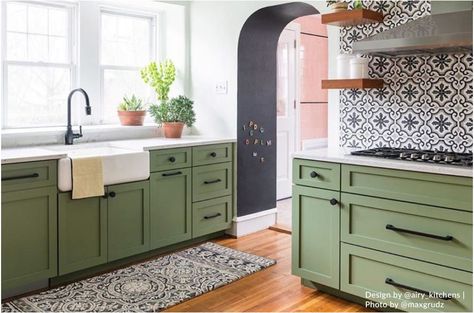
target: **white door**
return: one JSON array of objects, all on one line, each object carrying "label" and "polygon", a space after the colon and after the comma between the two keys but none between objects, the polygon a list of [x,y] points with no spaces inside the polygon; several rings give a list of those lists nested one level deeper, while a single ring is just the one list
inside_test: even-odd
[{"label": "white door", "polygon": [[277,52],[277,151],[277,200],[291,197],[292,173],[292,161],[291,154],[295,151],[296,131],[295,123],[296,111],[296,95],[297,63],[296,56],[297,36],[300,34],[298,28],[290,24],[280,35]]}]

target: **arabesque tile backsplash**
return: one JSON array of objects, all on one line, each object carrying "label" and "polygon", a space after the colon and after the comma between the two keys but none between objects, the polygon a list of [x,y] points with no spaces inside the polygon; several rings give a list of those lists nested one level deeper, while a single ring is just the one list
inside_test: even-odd
[{"label": "arabesque tile backsplash", "polygon": [[[472,134],[473,126],[473,104],[472,100],[473,92],[472,82],[473,78],[473,54],[443,54],[442,55],[416,56],[394,58],[370,57],[369,68],[370,78],[384,78],[384,87],[380,89],[348,89],[340,92],[340,136],[341,146],[347,147],[368,148],[387,146],[439,150],[452,150],[458,152],[472,152],[473,138]],[[431,6],[429,1],[363,1],[365,8],[384,12],[384,24],[370,24],[342,28],[340,32],[340,53],[350,53],[353,42],[426,15],[430,14]]]}]

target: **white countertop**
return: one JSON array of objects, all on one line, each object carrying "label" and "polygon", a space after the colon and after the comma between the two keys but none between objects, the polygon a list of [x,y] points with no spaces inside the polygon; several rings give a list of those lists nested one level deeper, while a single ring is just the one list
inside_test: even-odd
[{"label": "white countertop", "polygon": [[468,177],[473,177],[473,169],[469,168],[450,165],[446,165],[420,162],[413,161],[395,160],[386,159],[374,157],[356,156],[349,154],[355,149],[339,148],[333,149],[317,149],[298,152],[293,154],[294,159],[295,158],[331,162],[346,164],[369,166],[376,167],[421,172]]},{"label": "white countertop", "polygon": [[41,148],[35,147],[23,147],[25,148],[1,149],[1,163],[3,164],[18,163],[34,161],[51,160],[56,159],[60,159],[68,156],[65,152],[53,151]]},{"label": "white countertop", "polygon": [[197,136],[185,136],[179,139],[157,138],[151,138],[131,140],[106,141],[102,142],[84,143],[76,144],[72,146],[58,145],[51,145],[4,149],[1,150],[1,160],[2,164],[6,164],[47,160],[59,159],[67,157],[67,153],[63,150],[93,147],[108,146],[133,150],[150,150],[174,148],[183,147],[236,142],[236,138],[217,138]]}]

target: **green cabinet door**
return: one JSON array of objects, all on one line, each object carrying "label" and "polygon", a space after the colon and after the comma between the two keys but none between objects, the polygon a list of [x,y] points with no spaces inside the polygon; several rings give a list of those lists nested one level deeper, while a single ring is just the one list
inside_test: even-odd
[{"label": "green cabinet door", "polygon": [[55,186],[35,189],[2,193],[2,222],[2,249],[2,290],[6,291],[10,289],[52,277],[57,276],[57,190]]},{"label": "green cabinet door", "polygon": [[61,275],[102,264],[107,262],[107,200],[103,197],[96,197],[72,200],[70,191],[69,193],[60,193],[58,197],[59,205],[59,275]]},{"label": "green cabinet door", "polygon": [[191,226],[192,213],[191,212],[191,168],[182,169],[162,172],[152,173],[150,177],[150,187],[151,191],[150,206],[151,248],[155,249],[190,239],[192,235]]},{"label": "green cabinet door", "polygon": [[340,243],[339,232],[340,211],[339,202],[340,192],[299,186],[293,186],[292,221],[292,273],[303,278],[334,288],[339,289],[339,247]]},{"label": "green cabinet door", "polygon": [[149,181],[140,181],[142,182],[126,183],[127,184],[114,185],[107,187],[108,203],[107,212],[108,210],[108,236],[107,240],[108,246],[108,261],[111,261],[148,251],[149,247]]}]

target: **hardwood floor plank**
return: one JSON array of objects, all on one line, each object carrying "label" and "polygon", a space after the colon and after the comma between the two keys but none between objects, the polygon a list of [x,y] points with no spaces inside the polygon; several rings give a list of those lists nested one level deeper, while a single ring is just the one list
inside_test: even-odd
[{"label": "hardwood floor plank", "polygon": [[228,237],[213,240],[218,244],[249,253],[276,259],[276,265],[232,283],[168,309],[169,312],[215,312],[219,311],[226,312],[292,312],[296,311],[303,312],[352,312],[371,311],[359,305],[301,285],[299,277],[291,275],[291,235],[271,230],[266,230],[236,239]]}]

